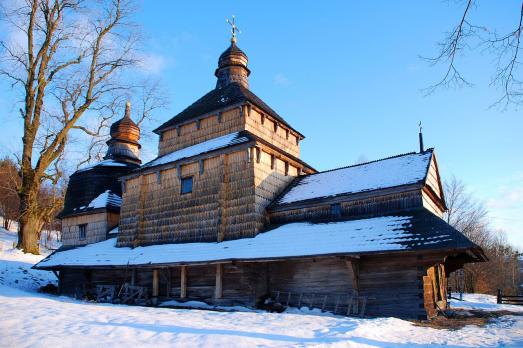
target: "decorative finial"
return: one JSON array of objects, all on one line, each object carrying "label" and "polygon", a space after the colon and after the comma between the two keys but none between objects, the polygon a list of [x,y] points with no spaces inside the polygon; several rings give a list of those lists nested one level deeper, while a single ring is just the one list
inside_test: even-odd
[{"label": "decorative finial", "polygon": [[124,117],[126,118],[130,118],[130,115],[131,103],[132,102],[128,101],[127,100],[125,109],[125,113]]},{"label": "decorative finial", "polygon": [[232,15],[232,21],[231,21],[228,19],[226,19],[226,21],[231,27],[231,35],[232,33],[231,41],[232,43],[236,43],[236,35],[237,33],[241,33],[240,29],[236,26],[235,21],[235,17],[236,16]]},{"label": "decorative finial", "polygon": [[419,128],[419,143],[420,153],[424,152],[423,136],[422,131],[422,123],[420,120],[418,124]]}]

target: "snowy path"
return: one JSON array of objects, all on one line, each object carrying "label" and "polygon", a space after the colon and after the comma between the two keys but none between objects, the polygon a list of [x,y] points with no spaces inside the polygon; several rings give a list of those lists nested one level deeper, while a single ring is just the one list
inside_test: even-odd
[{"label": "snowy path", "polygon": [[390,347],[442,346],[472,347],[477,346],[523,346],[523,317],[507,316],[485,327],[468,326],[455,332],[415,326],[409,322],[394,318],[360,319],[300,314],[279,314],[243,312],[228,313],[208,311],[134,307],[94,304],[31,293],[0,285],[0,346],[5,347],[129,347],[134,346],[147,347],[186,346],[190,347],[209,346],[233,346],[240,347],[263,346],[330,346],[351,347],[355,346]]}]

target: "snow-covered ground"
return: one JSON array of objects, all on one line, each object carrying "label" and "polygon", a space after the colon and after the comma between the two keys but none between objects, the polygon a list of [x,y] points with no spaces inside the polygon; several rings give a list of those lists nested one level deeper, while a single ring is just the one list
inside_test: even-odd
[{"label": "snow-covered ground", "polygon": [[[41,253],[45,254],[40,256],[29,254],[25,254],[14,247],[17,241],[17,236],[16,232],[6,230],[0,227],[0,285],[4,285],[30,291],[35,291],[40,287],[50,283],[56,283],[57,279],[52,272],[32,270],[31,267],[42,259],[49,251],[44,249]],[[55,243],[50,243],[54,245]]]},{"label": "snow-covered ground", "polygon": [[[203,346],[240,347],[265,346],[396,347],[453,346],[457,347],[496,346],[523,347],[523,317],[510,315],[501,317],[483,327],[467,326],[458,330],[443,330],[418,326],[411,322],[394,318],[361,319],[294,310],[281,314],[269,313],[238,308],[236,312],[222,312],[207,310],[135,307],[130,306],[89,303],[35,292],[38,285],[55,280],[53,273],[31,270],[30,266],[43,257],[26,255],[11,249],[16,236],[12,232],[0,231],[0,270],[4,271],[0,283],[0,347],[154,347],[181,346],[194,347]],[[495,297],[484,295],[467,295],[464,302],[452,301],[455,306],[480,309],[522,311],[523,307],[495,305]]]}]

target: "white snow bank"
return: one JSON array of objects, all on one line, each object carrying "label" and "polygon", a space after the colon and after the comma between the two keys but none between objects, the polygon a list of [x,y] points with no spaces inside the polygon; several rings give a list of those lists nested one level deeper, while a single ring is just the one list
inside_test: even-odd
[{"label": "white snow bank", "polygon": [[[463,301],[452,299],[450,300],[450,304],[451,308],[460,308],[468,310],[477,310],[498,311],[502,311],[523,312],[523,306],[502,304],[497,304],[497,300],[496,296],[484,294],[463,294]],[[451,295],[455,298],[459,298],[459,294],[454,293]]]},{"label": "white snow bank", "polygon": [[241,144],[250,140],[245,136],[240,136],[240,132],[235,132],[233,133],[216,138],[194,145],[173,152],[157,158],[143,165],[142,168],[151,167],[172,162],[191,157],[214,150],[232,145]]},{"label": "white snow bank", "polygon": [[[17,233],[0,228],[0,284],[27,290],[36,290],[40,287],[50,283],[56,283],[56,277],[50,272],[31,269],[32,266],[43,259],[44,255],[38,255],[26,254],[15,248],[17,240]],[[45,253],[47,251],[41,250]]]},{"label": "white snow bank", "polygon": [[421,153],[410,154],[377,161],[366,164],[358,165],[310,175],[306,176],[301,179],[282,197],[276,202],[279,204],[284,204],[316,198],[333,196],[343,194],[355,193],[415,183],[425,179],[428,171],[430,161],[432,157],[432,151]]},{"label": "white snow bank", "polygon": [[225,241],[220,243],[189,243],[156,245],[136,248],[115,248],[116,240],[112,239],[78,248],[55,253],[38,264],[38,267],[71,266],[135,265],[172,263],[191,263],[209,261],[262,259],[283,257],[325,255],[329,254],[400,250],[407,247],[402,243],[415,239],[405,230],[410,225],[411,217],[389,216],[357,220],[319,224],[301,223],[288,224],[267,232],[259,234],[256,237]]},{"label": "white snow bank", "polygon": [[416,326],[411,322],[393,318],[363,319],[324,315],[311,315],[301,312],[280,314],[259,312],[222,312],[199,310],[141,307],[87,303],[61,297],[54,297],[22,291],[0,285],[0,345],[6,347],[155,347],[297,347],[311,346],[330,347],[496,347],[521,347],[523,343],[523,317],[505,316],[484,327],[470,326],[450,331]]}]

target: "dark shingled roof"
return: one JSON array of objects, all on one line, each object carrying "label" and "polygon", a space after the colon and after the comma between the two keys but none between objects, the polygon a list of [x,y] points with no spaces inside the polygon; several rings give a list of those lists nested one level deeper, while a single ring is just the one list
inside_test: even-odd
[{"label": "dark shingled roof", "polygon": [[[59,215],[60,218],[87,212],[95,209],[89,209],[89,204],[97,197],[104,192],[108,190],[114,194],[121,197],[121,185],[118,178],[129,173],[133,170],[139,167],[138,165],[124,162],[110,161],[103,161],[93,166],[85,169],[80,169],[71,175],[66,193],[63,211]],[[109,203],[106,208],[112,210],[119,210],[120,206],[113,206]]]},{"label": "dark shingled roof", "polygon": [[296,131],[299,135],[303,137],[303,135],[297,131],[291,126],[270,107],[252,92],[248,89],[237,83],[232,83],[221,89],[214,89],[195,102],[177,115],[153,131],[158,134],[165,130],[194,119],[195,120],[200,116],[207,114],[225,107],[246,102],[250,102],[260,108],[268,114],[273,117],[284,125]]}]

